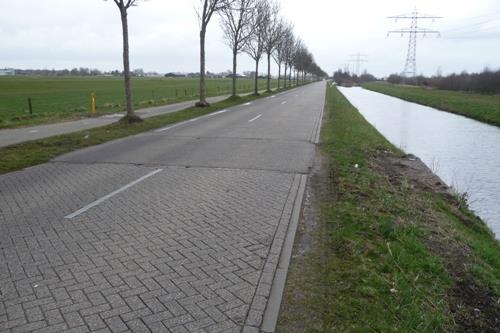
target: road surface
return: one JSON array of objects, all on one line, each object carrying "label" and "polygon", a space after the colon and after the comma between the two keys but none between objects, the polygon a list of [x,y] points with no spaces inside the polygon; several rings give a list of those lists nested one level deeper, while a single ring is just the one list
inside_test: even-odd
[{"label": "road surface", "polygon": [[325,99],[325,84],[320,82],[179,124],[64,155],[49,163],[0,176],[0,332],[55,332],[59,331],[88,332],[244,332],[273,331],[277,316],[307,175],[312,165]]}]

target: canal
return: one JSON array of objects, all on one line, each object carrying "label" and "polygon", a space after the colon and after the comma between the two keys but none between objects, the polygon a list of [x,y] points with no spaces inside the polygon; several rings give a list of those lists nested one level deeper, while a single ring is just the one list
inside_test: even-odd
[{"label": "canal", "polygon": [[339,89],[370,123],[394,145],[406,152],[417,156],[444,181],[461,193],[467,193],[470,208],[486,222],[500,239],[500,128],[486,124],[461,116],[431,108],[360,88],[339,88]]}]

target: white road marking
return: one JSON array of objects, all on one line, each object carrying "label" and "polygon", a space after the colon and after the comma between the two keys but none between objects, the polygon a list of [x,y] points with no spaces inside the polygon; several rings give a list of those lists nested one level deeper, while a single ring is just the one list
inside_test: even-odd
[{"label": "white road marking", "polygon": [[252,104],[253,103],[249,102],[242,105],[247,106],[248,106]]},{"label": "white road marking", "polygon": [[155,130],[156,133],[158,133],[166,131],[180,126],[188,123],[196,121],[202,119],[210,117],[227,112],[229,110],[225,109],[224,109],[219,111],[206,115],[195,118],[175,124],[170,126]]},{"label": "white road marking", "polygon": [[184,124],[187,122],[183,122],[173,125],[163,128],[156,130],[155,132],[159,133],[179,126]]},{"label": "white road marking", "polygon": [[283,105],[287,103],[287,101],[283,101],[281,104]]},{"label": "white road marking", "polygon": [[223,109],[225,110],[221,110],[210,114],[205,117],[209,117],[224,113],[228,111],[227,109]]},{"label": "white road marking", "polygon": [[262,117],[262,114],[259,114],[259,115],[255,117],[248,121],[250,122],[250,123]]},{"label": "white road marking", "polygon": [[71,219],[81,214],[98,205],[116,195],[143,181],[153,176],[162,171],[164,170],[162,169],[158,169],[154,171],[153,171],[142,177],[128,184],[109,194],[99,199],[88,205],[73,213],[64,217],[67,219]]},{"label": "white road marking", "polygon": [[35,133],[38,133],[38,130],[31,130],[28,132],[33,134]]},{"label": "white road marking", "polygon": [[298,97],[300,95],[296,94],[295,93],[295,97]]},{"label": "white road marking", "polygon": [[277,96],[273,95],[268,98],[275,98]]}]

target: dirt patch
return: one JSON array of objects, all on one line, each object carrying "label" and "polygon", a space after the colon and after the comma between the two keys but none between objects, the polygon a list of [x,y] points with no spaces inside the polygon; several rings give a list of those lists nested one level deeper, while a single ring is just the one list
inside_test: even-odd
[{"label": "dirt patch", "polygon": [[[500,332],[500,299],[495,293],[484,286],[479,285],[469,273],[469,269],[474,263],[474,257],[468,247],[455,239],[453,232],[453,227],[448,220],[436,212],[429,203],[421,200],[410,203],[423,214],[427,238],[426,243],[429,250],[442,259],[446,269],[453,281],[453,286],[449,292],[450,308],[460,332]],[[465,225],[472,226],[478,223],[461,210],[462,201],[458,195],[437,176],[419,159],[412,155],[398,157],[384,150],[373,157],[371,167],[395,186],[402,187],[409,191],[415,190],[430,191],[441,194],[450,205],[454,216]]]},{"label": "dirt patch", "polygon": [[402,157],[398,157],[386,151],[380,151],[373,159],[373,167],[378,173],[387,177],[392,184],[401,185],[406,181],[418,188],[444,194],[449,198],[453,198],[455,194],[453,190],[449,187],[436,175],[416,156],[410,154]]}]

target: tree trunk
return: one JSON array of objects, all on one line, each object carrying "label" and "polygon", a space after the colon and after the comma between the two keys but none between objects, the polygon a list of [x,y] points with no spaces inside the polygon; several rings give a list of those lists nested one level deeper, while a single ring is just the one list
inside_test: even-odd
[{"label": "tree trunk", "polygon": [[233,97],[237,96],[237,89],[236,91],[237,85],[236,81],[237,61],[237,53],[236,49],[233,49],[233,68],[232,87],[232,95]]},{"label": "tree trunk", "polygon": [[201,107],[205,107],[209,106],[209,105],[206,100],[206,84],[205,79],[206,75],[205,70],[206,65],[205,60],[205,43],[206,31],[206,27],[202,27],[201,31],[200,32],[200,91],[199,96],[200,94],[200,99],[198,103],[196,103],[196,106]]},{"label": "tree trunk", "polygon": [[130,70],[129,49],[128,28],[127,9],[124,7],[120,7],[121,18],[122,24],[123,46],[123,53],[124,75],[125,92],[126,102],[126,116],[123,118],[128,122],[132,122],[141,121],[141,118],[136,115],[133,108],[132,98],[131,83]]},{"label": "tree trunk", "polygon": [[288,67],[286,63],[285,62],[284,75],[284,87],[286,90],[287,86],[287,71]]},{"label": "tree trunk", "polygon": [[278,65],[278,90],[280,90],[280,86],[281,72],[281,61]]},{"label": "tree trunk", "polygon": [[267,56],[268,64],[268,68],[267,85],[267,91],[270,92],[271,92],[271,53],[268,53]]},{"label": "tree trunk", "polygon": [[259,64],[259,60],[256,60],[256,67],[255,76],[254,89],[254,93],[255,95],[259,95],[258,82],[258,74]]}]

